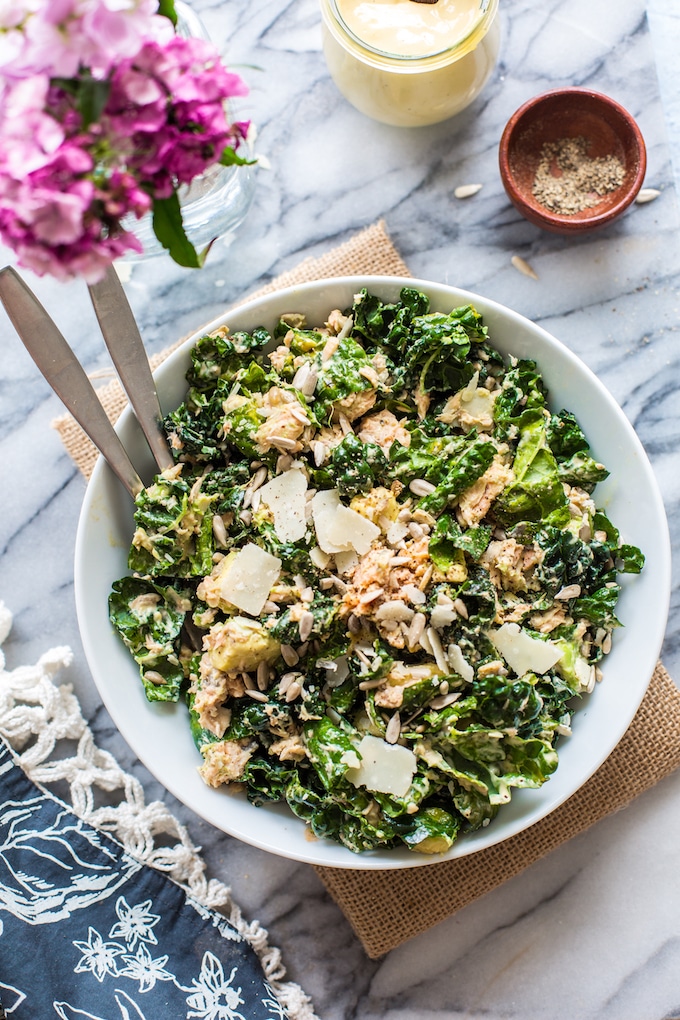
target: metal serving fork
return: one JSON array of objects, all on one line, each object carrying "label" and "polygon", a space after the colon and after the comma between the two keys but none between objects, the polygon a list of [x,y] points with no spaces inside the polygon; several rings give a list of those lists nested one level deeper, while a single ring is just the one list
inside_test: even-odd
[{"label": "metal serving fork", "polygon": [[[0,269],[0,298],[19,336],[47,381],[98,449],[133,498],[141,491],[143,485],[82,366],[55,323],[26,283],[11,266]],[[102,282],[88,287],[104,338],[122,383],[157,464],[161,470],[172,466],[173,460],[162,427],[162,416],[147,356],[133,315],[115,270],[110,268]]]}]

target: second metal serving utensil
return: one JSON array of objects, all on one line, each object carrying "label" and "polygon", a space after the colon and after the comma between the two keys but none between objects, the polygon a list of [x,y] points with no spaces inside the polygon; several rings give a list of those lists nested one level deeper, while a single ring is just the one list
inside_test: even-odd
[{"label": "second metal serving utensil", "polygon": [[141,491],[143,485],[83,368],[58,328],[31,290],[11,266],[0,269],[0,298],[18,334],[41,372],[76,420],[105,458],[114,472],[133,497]]},{"label": "second metal serving utensil", "polygon": [[113,362],[158,466],[162,470],[173,466],[173,460],[162,425],[162,416],[156,390],[147,356],[137,324],[119,278],[114,268],[110,265],[102,281],[89,285],[90,295],[102,333]]}]

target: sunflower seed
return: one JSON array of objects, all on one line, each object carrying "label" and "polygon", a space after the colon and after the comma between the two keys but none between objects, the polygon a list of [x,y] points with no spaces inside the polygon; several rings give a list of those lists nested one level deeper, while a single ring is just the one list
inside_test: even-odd
[{"label": "sunflower seed", "polygon": [[581,586],[577,584],[573,584],[562,587],[555,595],[554,598],[561,601],[567,601],[573,598],[578,598],[581,594]]},{"label": "sunflower seed", "polygon": [[409,648],[414,648],[418,644],[425,629],[426,622],[426,618],[424,614],[418,611],[415,615],[411,623],[408,634],[407,641]]},{"label": "sunflower seed", "polygon": [[309,375],[310,370],[310,366],[309,362],[304,362],[296,372],[292,380],[291,385],[296,389],[301,390]]},{"label": "sunflower seed", "polygon": [[302,692],[302,688],[299,682],[293,681],[288,688],[285,694],[285,701],[289,703],[295,700]]},{"label": "sunflower seed", "polygon": [[299,620],[298,625],[300,640],[303,643],[307,641],[311,635],[315,620],[313,614],[306,610],[301,616]]},{"label": "sunflower seed", "polygon": [[414,610],[409,607],[402,600],[397,599],[384,602],[377,610],[375,614],[375,619],[382,621],[403,621],[410,622],[413,618],[414,614]]},{"label": "sunflower seed", "polygon": [[436,696],[430,700],[429,705],[436,710],[440,710],[448,706],[458,700],[461,696],[460,692],[451,692],[442,696]]},{"label": "sunflower seed", "polygon": [[408,526],[409,533],[414,540],[418,540],[424,537],[425,533],[423,527],[413,520]]},{"label": "sunflower seed", "polygon": [[467,608],[465,604],[460,597],[454,600],[454,608],[459,616],[467,620],[469,616]]},{"label": "sunflower seed", "polygon": [[415,478],[409,484],[409,489],[414,495],[422,497],[426,496],[435,491],[436,486],[425,479]]},{"label": "sunflower seed", "polygon": [[342,577],[338,577],[337,574],[331,574],[332,581],[335,586],[335,591],[340,595],[344,595],[347,591],[347,585]]},{"label": "sunflower seed", "polygon": [[658,190],[653,188],[643,188],[638,194],[635,200],[637,204],[646,204],[656,199],[662,193]]},{"label": "sunflower seed", "polygon": [[374,679],[362,681],[358,685],[360,690],[365,691],[373,689],[378,687],[386,683],[384,678]]},{"label": "sunflower seed", "polygon": [[299,661],[299,656],[292,646],[283,643],[280,647],[281,655],[287,666],[295,666]]},{"label": "sunflower seed", "polygon": [[612,636],[609,632],[603,640],[601,645],[603,653],[606,655],[611,651],[612,643]]},{"label": "sunflower seed", "polygon": [[327,446],[322,442],[317,440],[312,443],[312,448],[315,466],[318,467],[322,466],[327,456]]},{"label": "sunflower seed", "polygon": [[166,685],[166,679],[158,672],[154,670],[147,670],[144,674],[144,679],[151,683],[155,685]]},{"label": "sunflower seed", "polygon": [[481,190],[483,186],[482,184],[468,184],[466,185],[461,185],[455,188],[454,192],[454,196],[459,199],[462,199],[473,196]]},{"label": "sunflower seed", "polygon": [[212,520],[212,527],[214,538],[219,545],[226,547],[228,540],[226,528],[223,519],[219,514],[214,514]]},{"label": "sunflower seed", "polygon": [[270,677],[269,667],[265,661],[262,661],[258,664],[256,677],[258,688],[262,691],[266,690]]},{"label": "sunflower seed", "polygon": [[384,738],[387,743],[392,744],[396,744],[401,732],[401,722],[399,713],[395,712],[391,717],[387,725]]},{"label": "sunflower seed", "polygon": [[356,635],[361,632],[362,628],[362,624],[360,619],[354,614],[350,614],[348,621],[348,628],[351,633]]},{"label": "sunflower seed", "polygon": [[284,673],[280,678],[278,687],[280,695],[285,695],[285,694],[293,682],[296,682],[301,675],[299,672]]},{"label": "sunflower seed", "polygon": [[312,397],[314,393],[318,380],[318,368],[316,364],[312,364],[309,368],[309,372],[304,383],[300,388],[301,392],[307,397]]},{"label": "sunflower seed", "polygon": [[296,441],[283,436],[274,435],[267,438],[269,443],[283,450],[295,450],[299,447]]},{"label": "sunflower seed", "polygon": [[347,416],[342,413],[338,414],[338,421],[342,431],[344,435],[349,435],[347,434],[354,432]]},{"label": "sunflower seed", "polygon": [[341,340],[340,336],[332,336],[327,341],[321,353],[321,360],[325,363],[331,358],[339,346]]},{"label": "sunflower seed", "polygon": [[435,660],[439,669],[444,673],[449,673],[449,664],[439,636],[436,630],[430,626],[427,633]]},{"label": "sunflower seed", "polygon": [[529,263],[520,256],[516,255],[511,258],[511,263],[515,269],[524,275],[536,280],[538,280],[538,275]]},{"label": "sunflower seed", "polygon": [[254,689],[247,689],[245,694],[254,700],[264,703],[268,702],[268,698],[266,694],[258,690]]},{"label": "sunflower seed", "polygon": [[294,405],[290,407],[290,414],[298,421],[306,425],[311,424],[307,415],[302,408]]},{"label": "sunflower seed", "polygon": [[267,467],[261,466],[251,478],[249,484],[248,482],[249,487],[253,492],[261,487],[267,479],[268,471]]}]

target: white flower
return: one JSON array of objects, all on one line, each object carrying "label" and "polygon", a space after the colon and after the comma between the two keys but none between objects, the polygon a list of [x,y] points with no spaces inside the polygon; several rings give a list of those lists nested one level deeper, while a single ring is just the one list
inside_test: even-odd
[{"label": "white flower", "polygon": [[74,941],[73,945],[80,950],[83,955],[74,968],[75,973],[91,972],[101,984],[107,974],[118,975],[116,957],[124,953],[124,948],[118,944],[104,941],[99,933],[93,927],[88,928],[88,942]]},{"label": "white flower", "polygon": [[150,913],[151,899],[131,907],[122,895],[117,901],[115,907],[119,920],[111,929],[109,933],[111,938],[123,938],[130,949],[134,950],[137,940],[157,944],[157,939],[152,929],[160,920],[160,916]]},{"label": "white flower", "polygon": [[187,1020],[246,1020],[242,1013],[237,1011],[237,1007],[245,1003],[240,994],[242,988],[234,989],[231,984],[238,968],[233,968],[227,980],[221,963],[209,950],[203,957],[200,977],[191,981],[196,991],[187,997],[187,1005],[192,1008],[187,1013]]},{"label": "white flower", "polygon": [[143,993],[152,989],[158,981],[172,981],[175,977],[164,968],[168,960],[168,955],[153,959],[145,945],[140,945],[135,955],[126,955],[122,957],[126,967],[120,971],[120,975],[139,981],[139,991]]}]

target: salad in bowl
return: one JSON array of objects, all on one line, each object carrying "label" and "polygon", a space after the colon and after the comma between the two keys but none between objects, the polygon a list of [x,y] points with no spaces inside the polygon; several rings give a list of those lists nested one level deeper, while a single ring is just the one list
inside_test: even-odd
[{"label": "salad in bowl", "polygon": [[[655,573],[666,525],[649,466],[623,415],[597,380],[561,345],[518,315],[466,293],[413,281],[352,278],[305,286],[246,305],[194,337],[158,374],[175,466],[156,476],[137,498],[132,518],[124,507],[114,513],[116,544],[96,591],[107,585],[109,632],[91,602],[91,581],[76,581],[85,641],[97,683],[125,736],[166,785],[225,831],[289,856],[340,866],[404,866],[468,852],[518,831],[572,794],[613,748],[644,693],[662,635],[664,579],[649,611],[661,610],[628,679],[607,675],[625,639],[621,612],[650,572],[637,541],[636,517],[602,451],[609,444],[616,462],[644,482],[659,534],[644,545]],[[122,499],[98,465],[81,521],[79,561],[97,538],[93,512]],[[587,723],[602,689],[619,682],[618,707],[601,731]],[[116,660],[135,667],[119,677],[104,676],[89,617],[97,613],[97,630]],[[585,418],[600,424],[593,444]],[[136,430],[130,416],[121,429]]]}]

